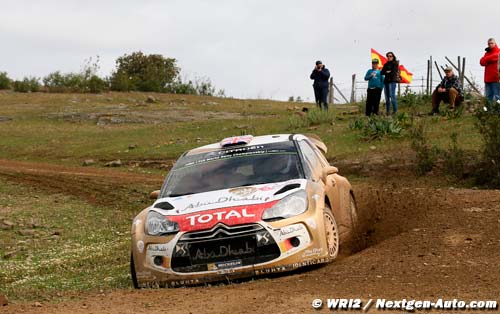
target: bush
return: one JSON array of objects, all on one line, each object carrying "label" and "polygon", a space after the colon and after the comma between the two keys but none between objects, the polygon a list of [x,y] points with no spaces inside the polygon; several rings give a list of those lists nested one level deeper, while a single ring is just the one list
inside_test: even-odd
[{"label": "bush", "polygon": [[109,86],[108,82],[105,80],[96,75],[92,75],[85,83],[85,90],[86,92],[95,93],[100,93],[105,91],[108,90]]},{"label": "bush", "polygon": [[10,89],[11,85],[11,80],[6,72],[0,72],[0,90],[3,90]]},{"label": "bush", "polygon": [[423,175],[427,173],[433,169],[439,156],[439,150],[435,146],[431,146],[428,142],[425,132],[425,126],[424,122],[420,121],[414,121],[413,127],[410,129],[411,147],[416,153],[417,161],[416,167],[416,171],[418,175]]},{"label": "bush", "polygon": [[180,78],[179,77],[176,81],[166,85],[165,91],[169,93],[178,94],[193,94],[193,95],[197,93],[196,89],[192,81],[188,81],[187,83],[182,82]]},{"label": "bush", "polygon": [[303,116],[294,116],[289,118],[289,129],[296,129],[305,127],[314,126],[325,124],[333,125],[335,120],[335,115],[333,110],[323,110],[316,108],[312,109],[308,109]]},{"label": "bush", "polygon": [[67,73],[63,74],[59,71],[52,72],[43,78],[43,82],[48,91],[52,93],[77,92],[84,93],[101,93],[109,88],[108,82],[97,75],[99,68],[99,59],[98,55],[95,62],[92,58],[87,59],[84,64],[81,71],[78,73]]},{"label": "bush", "polygon": [[21,81],[17,80],[13,82],[13,90],[16,92],[20,92],[24,93],[31,92],[38,92],[40,89],[40,83],[38,78],[34,77],[26,77]]},{"label": "bush", "polygon": [[404,125],[406,124],[407,116],[406,114],[401,114],[395,117],[387,117],[374,115],[369,117],[358,118],[351,122],[349,126],[352,129],[361,131],[361,137],[366,140],[370,141],[387,137],[397,137],[401,136],[404,130]]},{"label": "bush", "polygon": [[448,175],[452,175],[458,179],[462,179],[464,177],[465,169],[465,154],[463,150],[458,146],[458,133],[454,132],[450,135],[451,141],[451,145],[449,150],[441,152],[444,159],[445,171]]},{"label": "bush", "polygon": [[477,177],[476,178],[477,183],[483,185],[487,185],[495,187],[500,187],[500,105],[496,103],[485,106],[486,110],[482,109],[477,110],[475,114],[476,120],[476,125],[482,138],[483,145],[482,150],[482,158]]},{"label": "bush", "polygon": [[176,60],[172,58],[166,58],[161,55],[157,54],[146,55],[139,51],[128,55],[126,54],[116,60],[116,71],[112,73],[111,82],[111,87],[113,90],[128,91],[163,92],[167,84],[172,83],[179,73],[179,69],[176,65]]}]

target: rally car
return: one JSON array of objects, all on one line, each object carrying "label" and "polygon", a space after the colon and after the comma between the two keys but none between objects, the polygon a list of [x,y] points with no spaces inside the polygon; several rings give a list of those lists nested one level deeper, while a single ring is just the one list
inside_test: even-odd
[{"label": "rally car", "polygon": [[324,155],[328,148],[317,136],[294,134],[279,135],[230,137],[217,143],[193,149],[183,154],[170,171],[161,189],[150,194],[157,200],[137,215],[132,223],[131,274],[133,283],[136,288],[189,285],[293,270],[304,266],[329,262],[336,258],[340,246],[355,234],[358,214],[352,189],[348,180],[337,173],[338,169],[330,165]]}]

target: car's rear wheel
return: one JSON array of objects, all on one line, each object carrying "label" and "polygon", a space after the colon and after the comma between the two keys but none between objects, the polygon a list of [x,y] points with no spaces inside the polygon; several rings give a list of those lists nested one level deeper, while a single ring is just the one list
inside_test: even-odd
[{"label": "car's rear wheel", "polygon": [[137,278],[136,274],[134,260],[133,255],[131,252],[130,263],[130,268],[131,276],[134,288],[137,289],[139,289],[139,284],[138,286]]},{"label": "car's rear wheel", "polygon": [[333,215],[330,208],[324,208],[324,217],[325,233],[329,258],[333,259],[337,257],[339,250],[339,236],[337,224]]}]

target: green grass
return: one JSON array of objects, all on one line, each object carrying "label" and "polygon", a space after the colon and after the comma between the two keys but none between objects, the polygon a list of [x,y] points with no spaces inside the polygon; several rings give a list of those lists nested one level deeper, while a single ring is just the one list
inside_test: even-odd
[{"label": "green grass", "polygon": [[[123,288],[130,286],[128,271],[129,253],[129,229],[132,215],[131,211],[96,207],[66,195],[50,194],[0,180],[0,216],[15,223],[14,229],[0,231],[0,293],[4,293],[12,300],[34,300],[49,299],[61,292],[105,289],[118,287]],[[36,234],[23,236],[19,233],[25,230],[32,230]],[[11,258],[3,258],[8,252],[16,252]],[[53,233],[60,233],[59,237]]]}]

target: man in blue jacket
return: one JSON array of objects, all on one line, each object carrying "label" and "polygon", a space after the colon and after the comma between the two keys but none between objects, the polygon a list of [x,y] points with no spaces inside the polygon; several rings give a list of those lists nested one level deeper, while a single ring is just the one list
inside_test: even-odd
[{"label": "man in blue jacket", "polygon": [[328,104],[327,100],[328,90],[328,80],[330,76],[329,70],[323,65],[321,61],[316,61],[316,65],[311,74],[310,79],[314,80],[313,86],[315,95],[315,99],[316,103],[321,110],[322,106],[325,110],[328,110]]},{"label": "man in blue jacket", "polygon": [[379,113],[379,104],[380,102],[382,89],[384,88],[384,77],[379,69],[378,70],[379,60],[374,58],[372,61],[372,69],[369,69],[366,74],[364,79],[368,82],[367,96],[366,103],[366,108],[365,113],[367,117],[373,114],[378,115]]}]

